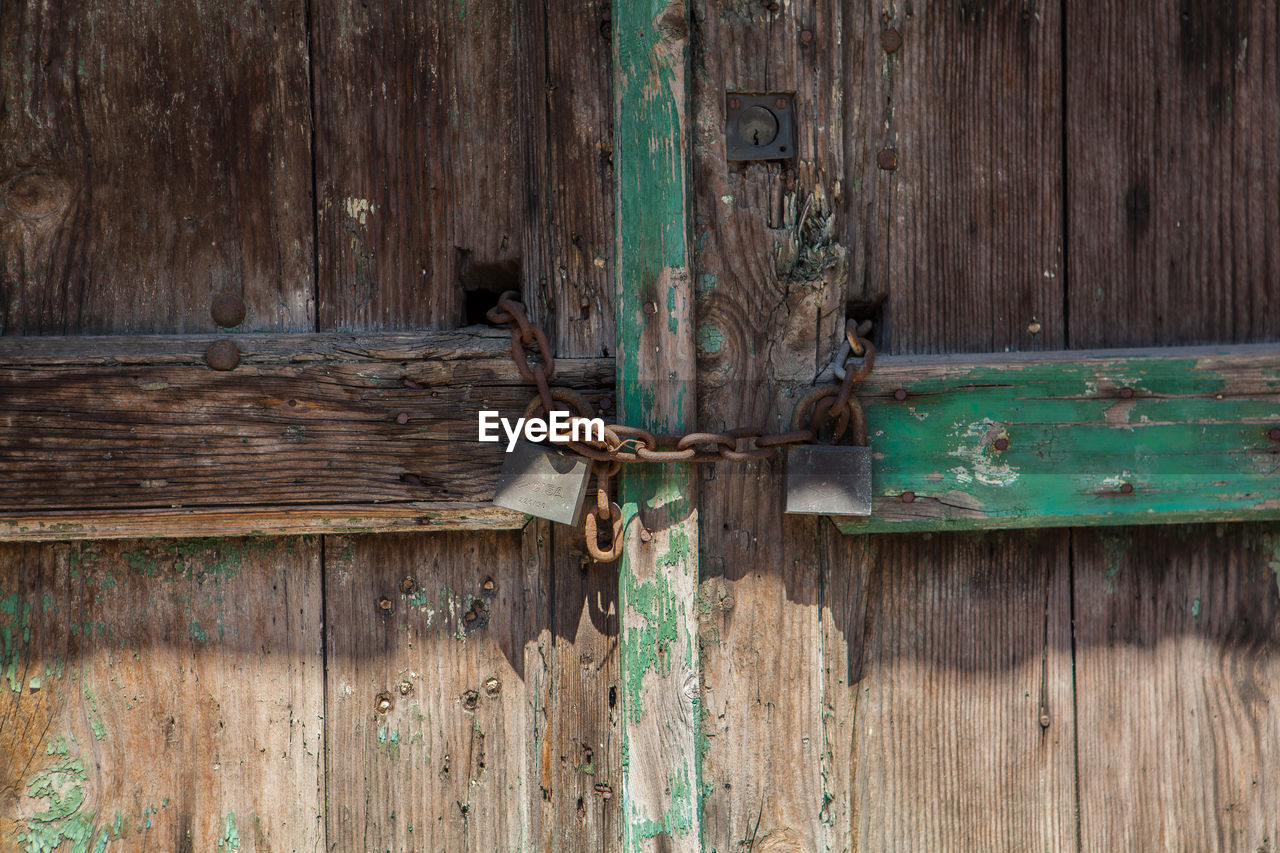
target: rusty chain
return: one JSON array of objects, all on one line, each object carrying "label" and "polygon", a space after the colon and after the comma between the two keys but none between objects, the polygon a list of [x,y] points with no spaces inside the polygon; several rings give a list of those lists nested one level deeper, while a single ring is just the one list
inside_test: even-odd
[{"label": "rusty chain", "polygon": [[[854,443],[866,444],[866,419],[862,406],[853,393],[853,385],[869,376],[875,364],[875,347],[863,336],[868,329],[852,320],[846,322],[844,347],[848,349],[839,386],[818,386],[797,402],[789,432],[772,433],[758,427],[742,427],[719,432],[694,432],[683,435],[656,434],[643,428],[616,424],[605,424],[603,441],[563,442],[566,447],[595,462],[596,502],[586,514],[584,525],[588,550],[595,561],[608,562],[619,558],[622,548],[622,513],[609,496],[611,480],[625,462],[749,462],[773,456],[781,446],[819,441],[832,444],[842,439],[852,426]],[[518,294],[508,290],[486,315],[493,324],[510,326],[512,358],[519,375],[536,386],[538,393],[525,409],[525,417],[567,410],[572,421],[594,417],[590,402],[573,390],[549,386],[556,367],[545,333],[529,321]],[[538,360],[530,364],[526,348],[531,349]],[[601,546],[601,537],[608,534],[608,544]]]}]

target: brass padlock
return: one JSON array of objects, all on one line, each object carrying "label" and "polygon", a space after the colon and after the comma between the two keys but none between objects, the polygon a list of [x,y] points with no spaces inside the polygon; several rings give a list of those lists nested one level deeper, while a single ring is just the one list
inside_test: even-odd
[{"label": "brass padlock", "polygon": [[521,439],[505,454],[493,501],[495,505],[563,524],[576,525],[581,521],[591,470],[591,462],[583,456]]},{"label": "brass padlock", "polygon": [[[853,436],[856,446],[841,446],[833,443],[794,445],[788,447],[786,466],[786,512],[793,514],[812,514],[846,516],[870,516],[872,507],[872,450],[867,444],[865,415],[857,399],[850,395],[844,412],[834,418],[836,424],[834,442],[847,432]],[[835,394],[818,399],[813,420],[815,427],[829,409]],[[801,407],[797,407],[797,421],[801,413]]]}]

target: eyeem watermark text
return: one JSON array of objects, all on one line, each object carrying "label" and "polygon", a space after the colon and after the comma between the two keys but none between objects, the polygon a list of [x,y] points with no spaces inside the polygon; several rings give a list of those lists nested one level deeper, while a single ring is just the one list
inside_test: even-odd
[{"label": "eyeem watermark text", "polygon": [[556,443],[591,441],[604,441],[604,419],[573,416],[564,411],[553,411],[548,419],[533,417],[516,419],[514,423],[493,410],[481,410],[479,414],[479,442],[500,443],[499,425],[508,439],[506,452],[511,452],[522,435],[529,441],[538,442],[546,440]]}]

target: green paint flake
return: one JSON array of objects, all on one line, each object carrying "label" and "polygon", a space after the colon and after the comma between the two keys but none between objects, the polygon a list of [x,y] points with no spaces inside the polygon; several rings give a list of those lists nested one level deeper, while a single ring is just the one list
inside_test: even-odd
[{"label": "green paint flake", "polygon": [[400,752],[400,734],[398,730],[389,730],[386,725],[382,725],[377,732],[377,737],[379,744],[379,749],[384,752],[392,759],[398,759]]},{"label": "green paint flake", "polygon": [[12,692],[21,693],[23,680],[19,673],[20,643],[24,646],[29,645],[31,640],[30,621],[31,603],[27,601],[20,601],[19,596],[15,593],[0,598],[0,613],[9,618],[0,618],[0,669]]},{"label": "green paint flake", "polygon": [[717,328],[713,326],[703,326],[698,328],[697,340],[698,348],[705,353],[712,354],[718,352],[722,349],[725,339],[723,333]]},{"label": "green paint flake", "polygon": [[25,853],[47,853],[67,851],[71,853],[102,853],[109,840],[109,828],[97,826],[93,814],[80,811],[86,797],[87,776],[81,758],[69,755],[67,737],[59,736],[49,741],[45,755],[60,756],[52,765],[41,770],[27,783],[26,792],[29,798],[44,801],[44,807],[27,821],[25,831],[17,834],[16,839]]},{"label": "green paint flake", "polygon": [[231,811],[225,815],[223,832],[221,837],[217,843],[217,848],[235,851],[240,849],[240,841],[235,816]]}]

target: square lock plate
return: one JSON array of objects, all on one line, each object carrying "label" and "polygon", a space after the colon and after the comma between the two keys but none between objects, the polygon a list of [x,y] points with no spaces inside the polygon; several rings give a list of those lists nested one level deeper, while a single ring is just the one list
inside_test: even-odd
[{"label": "square lock plate", "polygon": [[493,501],[495,505],[564,524],[576,525],[581,521],[591,470],[590,461],[578,454],[519,439],[510,453],[505,453]]},{"label": "square lock plate", "polygon": [[796,445],[788,448],[786,475],[786,513],[847,516],[870,516],[872,507],[872,452],[868,446]]},{"label": "square lock plate", "polygon": [[795,157],[794,95],[787,93],[753,94],[730,92],[726,94],[726,156],[728,161],[756,161],[789,159]]}]

